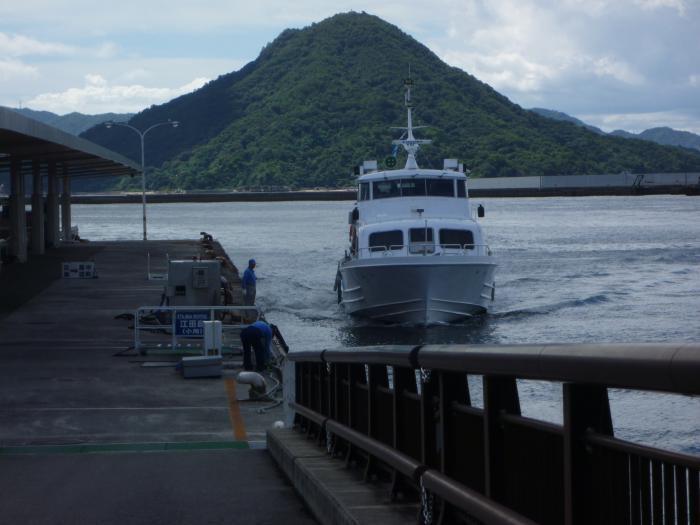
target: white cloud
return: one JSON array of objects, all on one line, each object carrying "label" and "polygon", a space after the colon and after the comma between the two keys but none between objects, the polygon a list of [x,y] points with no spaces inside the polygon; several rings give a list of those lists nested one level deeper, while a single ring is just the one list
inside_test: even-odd
[{"label": "white cloud", "polygon": [[608,76],[625,83],[634,85],[643,83],[644,78],[638,73],[628,64],[609,56],[605,56],[591,61],[591,69],[596,75],[601,77]]},{"label": "white cloud", "polygon": [[0,31],[0,56],[13,57],[53,57],[74,58],[79,56],[94,57],[102,59],[114,58],[118,53],[119,48],[114,42],[104,42],[95,46],[85,47],[79,47],[56,42],[41,41],[24,35],[16,34],[9,35]]},{"label": "white cloud", "polygon": [[98,46],[94,51],[94,55],[99,58],[103,59],[107,59],[115,57],[118,54],[119,48],[115,43],[111,42],[106,42]]},{"label": "white cloud", "polygon": [[557,76],[555,68],[528,60],[527,58],[516,52],[502,53],[491,55],[485,55],[477,53],[463,53],[452,51],[441,52],[441,57],[445,62],[458,67],[472,74],[481,80],[498,89],[511,89],[524,92],[536,91],[542,88],[546,81]]},{"label": "white cloud", "polygon": [[159,104],[195,90],[207,83],[208,78],[197,78],[186,84],[176,88],[158,87],[147,87],[139,84],[123,85],[110,85],[106,79],[98,74],[88,74],[85,78],[85,85],[80,88],[70,88],[61,92],[39,94],[25,104],[34,109],[50,111],[61,114],[73,111],[89,114],[108,112],[137,112],[153,104]]},{"label": "white cloud", "polygon": [[667,8],[676,10],[682,17],[686,12],[686,2],[683,0],[634,0],[634,3],[646,10],[655,10],[661,8]]},{"label": "white cloud", "polygon": [[5,81],[19,77],[34,77],[38,76],[38,72],[36,68],[16,60],[4,59],[0,59],[0,81]]},{"label": "white cloud", "polygon": [[63,44],[51,42],[43,42],[26,36],[14,34],[9,35],[0,31],[0,55],[15,57],[35,55],[43,56],[56,55],[69,55],[75,53],[75,48]]}]

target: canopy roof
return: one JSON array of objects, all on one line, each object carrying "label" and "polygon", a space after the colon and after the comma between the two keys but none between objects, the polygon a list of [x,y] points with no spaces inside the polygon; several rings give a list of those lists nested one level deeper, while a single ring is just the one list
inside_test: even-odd
[{"label": "canopy roof", "polygon": [[0,170],[8,169],[12,158],[29,161],[36,160],[42,163],[56,162],[71,176],[109,176],[130,175],[140,171],[140,166],[132,160],[96,144],[24,116],[10,109],[0,107]]}]

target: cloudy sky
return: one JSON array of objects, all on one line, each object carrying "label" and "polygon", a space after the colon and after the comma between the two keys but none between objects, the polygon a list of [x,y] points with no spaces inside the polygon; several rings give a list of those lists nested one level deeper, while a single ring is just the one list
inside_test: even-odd
[{"label": "cloudy sky", "polygon": [[524,107],[543,107],[563,111],[607,130],[622,128],[633,132],[664,125],[700,133],[700,0],[438,0],[422,1],[268,0],[248,1],[122,0],[111,5],[82,0],[0,0],[0,105],[29,107],[63,113],[134,112],[190,91],[221,74],[235,70],[256,57],[261,48],[287,27],[302,27],[336,13],[352,10],[369,12],[391,22],[426,45],[448,63],[468,71]]}]

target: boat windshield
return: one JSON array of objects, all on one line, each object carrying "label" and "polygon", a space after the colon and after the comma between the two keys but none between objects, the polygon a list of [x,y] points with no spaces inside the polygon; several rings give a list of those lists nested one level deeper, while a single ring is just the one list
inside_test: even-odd
[{"label": "boat windshield", "polygon": [[469,230],[451,229],[440,229],[439,234],[440,244],[447,247],[456,247],[468,249],[474,249],[474,241],[473,232]]},{"label": "boat windshield", "polygon": [[[452,197],[466,198],[466,194],[464,182],[450,178],[406,178],[404,179],[384,180],[374,181],[372,184],[372,199],[378,199],[400,197],[429,196]],[[365,190],[361,183],[360,190],[360,200],[365,200]]]},{"label": "boat windshield", "polygon": [[415,254],[416,253],[434,253],[435,249],[433,238],[433,232],[432,228],[424,227],[422,228],[413,228],[409,230],[410,241],[409,248],[409,253]]},{"label": "boat windshield", "polygon": [[370,251],[383,250],[392,250],[401,249],[403,246],[403,232],[400,230],[391,230],[393,231],[375,232],[370,234],[369,239],[369,245]]}]

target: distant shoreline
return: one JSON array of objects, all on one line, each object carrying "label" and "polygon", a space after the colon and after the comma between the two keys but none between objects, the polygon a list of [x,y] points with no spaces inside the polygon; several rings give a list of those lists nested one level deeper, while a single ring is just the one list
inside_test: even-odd
[{"label": "distant shoreline", "polygon": [[[164,193],[147,193],[146,198],[148,203],[209,202],[257,202],[310,201],[356,201],[356,190],[311,190],[305,191],[256,192]],[[554,197],[655,195],[669,194],[688,195],[698,195],[697,189],[684,186],[669,185],[637,188],[627,186],[623,187],[545,188],[509,188],[469,189],[469,196],[475,198],[498,197]],[[141,193],[130,193],[128,194],[75,194],[70,197],[73,204],[112,204],[141,203]]]},{"label": "distant shoreline", "polygon": [[[700,187],[680,185],[659,185],[639,187],[622,186],[553,188],[469,188],[469,197],[476,198],[500,197],[504,198],[533,197],[572,197],[605,196],[680,195],[696,196],[700,194]],[[182,193],[146,193],[147,203],[172,203],[187,202],[191,203],[220,202],[260,202],[347,201],[356,201],[356,190],[320,190],[261,192],[204,192]],[[108,193],[104,194],[71,194],[71,204],[118,204],[141,203],[141,193]],[[0,195],[0,205],[7,204],[9,200],[8,196]],[[31,196],[27,196],[28,203]]]}]

